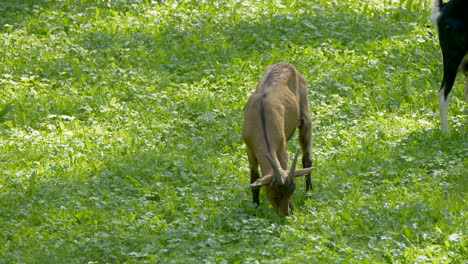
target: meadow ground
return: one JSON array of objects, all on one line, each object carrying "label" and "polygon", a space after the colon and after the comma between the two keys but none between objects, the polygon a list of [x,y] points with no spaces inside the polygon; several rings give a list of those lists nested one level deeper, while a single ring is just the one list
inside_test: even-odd
[{"label": "meadow ground", "polygon": [[[467,112],[462,93],[462,78],[458,79],[454,88],[449,113],[451,134],[441,134],[436,94],[442,78],[441,54],[435,32],[429,21],[432,0],[306,1],[251,1],[49,0],[8,0],[0,2],[0,263],[467,263]],[[314,150],[313,192],[305,193],[302,179],[293,197],[296,210],[292,217],[278,218],[263,194],[260,208],[252,206],[245,148],[240,137],[244,105],[266,66],[280,61],[292,62],[309,82],[310,106],[313,118]],[[295,139],[289,144],[292,152],[298,148]]]}]

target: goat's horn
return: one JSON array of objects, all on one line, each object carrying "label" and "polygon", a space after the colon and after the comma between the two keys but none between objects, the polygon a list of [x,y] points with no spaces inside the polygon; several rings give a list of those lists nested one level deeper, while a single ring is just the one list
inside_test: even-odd
[{"label": "goat's horn", "polygon": [[270,163],[273,169],[274,173],[274,177],[275,181],[276,181],[281,183],[282,181],[281,175],[278,168],[272,158],[268,155],[266,155],[266,156]]},{"label": "goat's horn", "polygon": [[295,154],[292,166],[291,166],[289,174],[287,179],[288,181],[292,181],[294,180],[296,167],[297,162],[299,154],[299,152],[298,150]]}]

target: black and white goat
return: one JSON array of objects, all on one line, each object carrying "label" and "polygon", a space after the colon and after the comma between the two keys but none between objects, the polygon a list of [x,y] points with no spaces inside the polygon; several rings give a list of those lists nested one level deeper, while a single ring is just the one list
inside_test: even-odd
[{"label": "black and white goat", "polygon": [[442,131],[448,131],[448,115],[449,95],[457,75],[458,71],[462,71],[465,75],[465,86],[464,91],[465,101],[468,101],[468,0],[451,0],[445,3],[441,0],[434,0],[434,7],[431,19],[435,26],[438,32],[440,45],[443,57],[443,78],[439,94],[439,104],[441,119]]}]

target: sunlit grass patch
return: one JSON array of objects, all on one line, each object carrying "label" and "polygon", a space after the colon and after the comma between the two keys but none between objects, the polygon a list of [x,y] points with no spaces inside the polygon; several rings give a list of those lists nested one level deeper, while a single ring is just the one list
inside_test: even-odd
[{"label": "sunlit grass patch", "polygon": [[[467,197],[466,130],[466,105],[463,101],[461,77],[455,84],[449,111],[451,134],[440,133],[437,94],[442,76],[441,53],[429,19],[431,1],[266,1],[113,1],[87,0],[0,2],[0,263],[184,263],[188,262],[227,263],[286,263],[335,262],[356,263],[445,262],[462,263],[466,254],[466,201]],[[292,62],[309,82],[310,107],[313,119],[314,149],[313,192],[305,193],[303,179],[298,179],[298,187],[292,199],[296,209],[292,217],[278,218],[263,193],[259,208],[252,205],[246,153],[240,136],[244,103],[268,65],[279,61]],[[288,145],[294,153],[299,146],[293,141]]]}]

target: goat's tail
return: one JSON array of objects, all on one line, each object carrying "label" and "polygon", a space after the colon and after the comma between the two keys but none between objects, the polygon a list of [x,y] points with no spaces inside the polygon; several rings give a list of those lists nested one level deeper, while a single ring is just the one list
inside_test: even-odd
[{"label": "goat's tail", "polygon": [[288,84],[289,89],[295,94],[299,93],[298,89],[299,79],[298,81],[299,75],[297,71],[292,65],[288,65],[288,68],[290,72],[290,78]]}]

